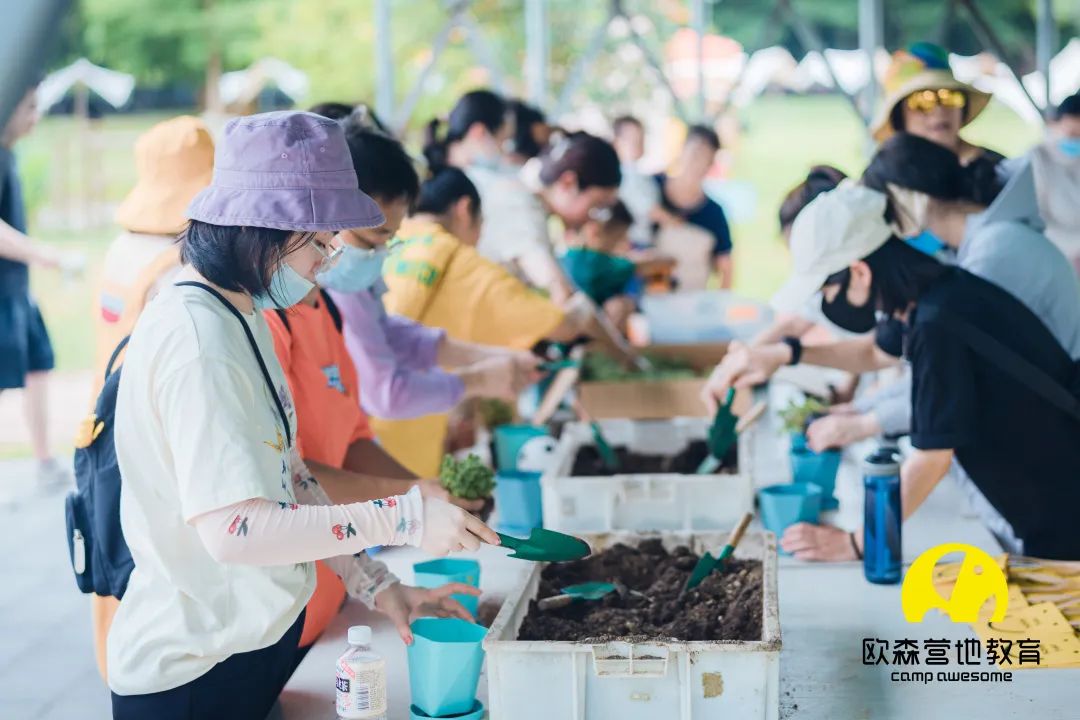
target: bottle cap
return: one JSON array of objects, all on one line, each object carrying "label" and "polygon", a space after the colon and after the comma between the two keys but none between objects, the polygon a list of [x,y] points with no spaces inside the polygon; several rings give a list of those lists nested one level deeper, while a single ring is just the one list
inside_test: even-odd
[{"label": "bottle cap", "polygon": [[901,463],[901,457],[898,451],[886,447],[882,447],[864,459],[862,466],[863,473],[868,476],[881,477],[898,474]]},{"label": "bottle cap", "polygon": [[372,638],[372,629],[368,626],[351,626],[348,632],[348,643],[351,645],[369,645]]}]

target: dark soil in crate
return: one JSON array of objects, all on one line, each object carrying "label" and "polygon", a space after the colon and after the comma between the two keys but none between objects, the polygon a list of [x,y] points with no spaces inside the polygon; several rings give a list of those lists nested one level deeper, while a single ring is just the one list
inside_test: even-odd
[{"label": "dark soil in crate", "polygon": [[668,553],[658,539],[649,539],[634,548],[620,544],[580,561],[551,564],[542,573],[538,599],[560,594],[560,588],[588,581],[616,582],[625,585],[627,592],[614,592],[597,601],[576,601],[567,607],[542,612],[533,600],[518,635],[518,640],[605,641],[616,639],[670,639],[688,641],[749,641],[762,639],[762,601],[763,567],[757,560],[730,559],[724,572],[715,571],[680,600],[679,595],[699,557],[681,545]]},{"label": "dark soil in crate", "polygon": [[[707,444],[703,439],[690,442],[680,453],[671,456],[638,454],[630,452],[626,447],[620,446],[613,447],[618,459],[618,468],[613,471],[606,467],[594,444],[580,447],[575,458],[571,474],[576,477],[585,476],[608,476],[616,474],[647,474],[666,473],[693,474],[708,454]],[[718,472],[736,472],[738,467],[737,442],[729,451]]]}]

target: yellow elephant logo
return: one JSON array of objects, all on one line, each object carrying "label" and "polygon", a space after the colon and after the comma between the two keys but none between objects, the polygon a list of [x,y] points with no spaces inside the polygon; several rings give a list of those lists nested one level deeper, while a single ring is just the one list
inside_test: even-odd
[{"label": "yellow elephant logo", "polygon": [[[929,609],[938,608],[954,622],[973,623],[979,621],[979,611],[991,597],[996,602],[990,622],[999,622],[1005,618],[1008,602],[1008,586],[1005,574],[992,557],[980,549],[963,543],[946,543],[932,548],[920,555],[910,567],[905,576],[901,593],[902,608],[906,621],[914,623],[921,622]],[[943,599],[934,583],[934,569],[940,559],[949,553],[964,553],[950,597]]]}]

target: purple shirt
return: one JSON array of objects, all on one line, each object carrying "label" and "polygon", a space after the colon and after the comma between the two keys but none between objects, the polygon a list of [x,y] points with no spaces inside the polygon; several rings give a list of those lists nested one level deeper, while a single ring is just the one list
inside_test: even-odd
[{"label": "purple shirt", "polygon": [[445,330],[426,327],[405,317],[388,315],[380,299],[386,288],[381,279],[371,290],[352,293],[329,291],[342,316],[345,342],[360,381],[360,396],[363,409],[372,416],[385,419],[410,419],[430,414],[446,412],[460,401],[464,393],[464,385],[459,377],[440,368],[437,364],[437,351],[445,335]]}]

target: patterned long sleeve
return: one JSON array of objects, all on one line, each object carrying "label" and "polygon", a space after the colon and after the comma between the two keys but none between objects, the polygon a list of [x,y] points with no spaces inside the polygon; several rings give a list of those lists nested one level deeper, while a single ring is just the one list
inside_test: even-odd
[{"label": "patterned long sleeve", "polygon": [[[373,501],[343,505],[276,502],[262,498],[254,498],[202,514],[192,521],[210,555],[220,562],[262,565],[278,565],[331,559],[331,567],[342,576],[350,595],[370,605],[381,590],[396,580],[383,565],[362,554],[365,549],[377,545],[418,544],[421,537],[422,500],[416,487],[407,494]],[[294,463],[294,484],[298,487],[297,500],[329,501],[306,469]]]}]

